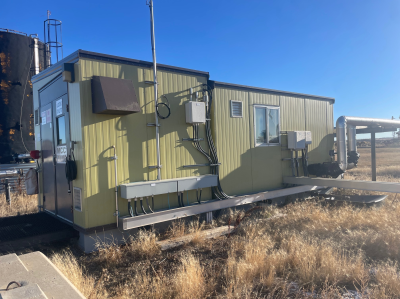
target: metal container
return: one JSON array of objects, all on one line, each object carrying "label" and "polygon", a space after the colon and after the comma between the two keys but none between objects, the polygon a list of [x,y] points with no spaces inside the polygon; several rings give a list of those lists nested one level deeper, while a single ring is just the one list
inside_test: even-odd
[{"label": "metal container", "polygon": [[31,77],[45,68],[44,49],[43,43],[37,38],[14,30],[0,29],[0,132],[0,163],[8,163],[12,161],[15,154],[25,153],[35,149],[34,138],[34,118],[32,88]]}]

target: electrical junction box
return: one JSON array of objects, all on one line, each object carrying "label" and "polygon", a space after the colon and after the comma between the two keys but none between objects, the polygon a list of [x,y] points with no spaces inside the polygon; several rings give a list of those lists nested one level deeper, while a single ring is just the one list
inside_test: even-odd
[{"label": "electrical junction box", "polygon": [[312,144],[312,136],[311,131],[306,131],[306,145],[308,145]]},{"label": "electrical junction box", "polygon": [[205,104],[204,102],[200,102],[190,101],[185,105],[186,115],[186,123],[192,124],[205,123],[206,119],[205,118],[206,111]]},{"label": "electrical junction box", "polygon": [[288,148],[292,150],[298,150],[305,149],[306,145],[308,145],[312,143],[311,131],[288,131]]}]

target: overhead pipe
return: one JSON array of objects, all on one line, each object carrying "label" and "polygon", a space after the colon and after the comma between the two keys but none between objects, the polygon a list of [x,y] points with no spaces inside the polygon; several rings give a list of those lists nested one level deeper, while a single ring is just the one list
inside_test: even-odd
[{"label": "overhead pipe", "polygon": [[[345,171],[355,165],[348,164],[348,150],[351,152],[357,152],[356,141],[356,126],[367,126],[374,127],[389,126],[395,128],[400,128],[400,120],[384,119],[370,118],[354,117],[346,116],[342,116],[337,119],[336,126],[337,150],[338,164],[342,171]],[[348,147],[346,140],[346,130],[348,137]]]}]

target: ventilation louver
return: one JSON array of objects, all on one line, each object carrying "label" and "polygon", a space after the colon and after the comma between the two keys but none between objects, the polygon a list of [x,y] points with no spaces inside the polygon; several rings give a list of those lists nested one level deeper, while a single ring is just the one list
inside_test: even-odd
[{"label": "ventilation louver", "polygon": [[82,207],[81,192],[81,188],[74,187],[73,191],[73,195],[74,205],[75,210],[80,211],[82,211]]},{"label": "ventilation louver", "polygon": [[235,117],[239,118],[243,117],[243,103],[240,101],[231,101],[231,117]]}]

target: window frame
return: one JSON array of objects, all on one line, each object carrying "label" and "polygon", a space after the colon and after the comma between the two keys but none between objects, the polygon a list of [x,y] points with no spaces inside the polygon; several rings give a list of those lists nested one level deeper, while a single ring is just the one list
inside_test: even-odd
[{"label": "window frame", "polygon": [[[269,105],[255,104],[253,108],[253,129],[254,147],[277,146],[281,146],[281,132],[280,119],[281,121],[280,112],[280,106],[273,106]],[[267,143],[257,143],[256,132],[256,109],[258,108],[264,108],[265,110],[266,118],[265,116],[266,121]],[[269,138],[268,134],[269,130],[268,111],[270,110],[278,110],[278,132],[279,142],[277,143],[269,143]]]},{"label": "window frame", "polygon": [[[238,100],[230,100],[230,104],[231,118],[243,118],[243,102]],[[233,103],[235,102],[240,103],[241,105],[241,115],[239,116],[234,116],[233,111]]]}]

